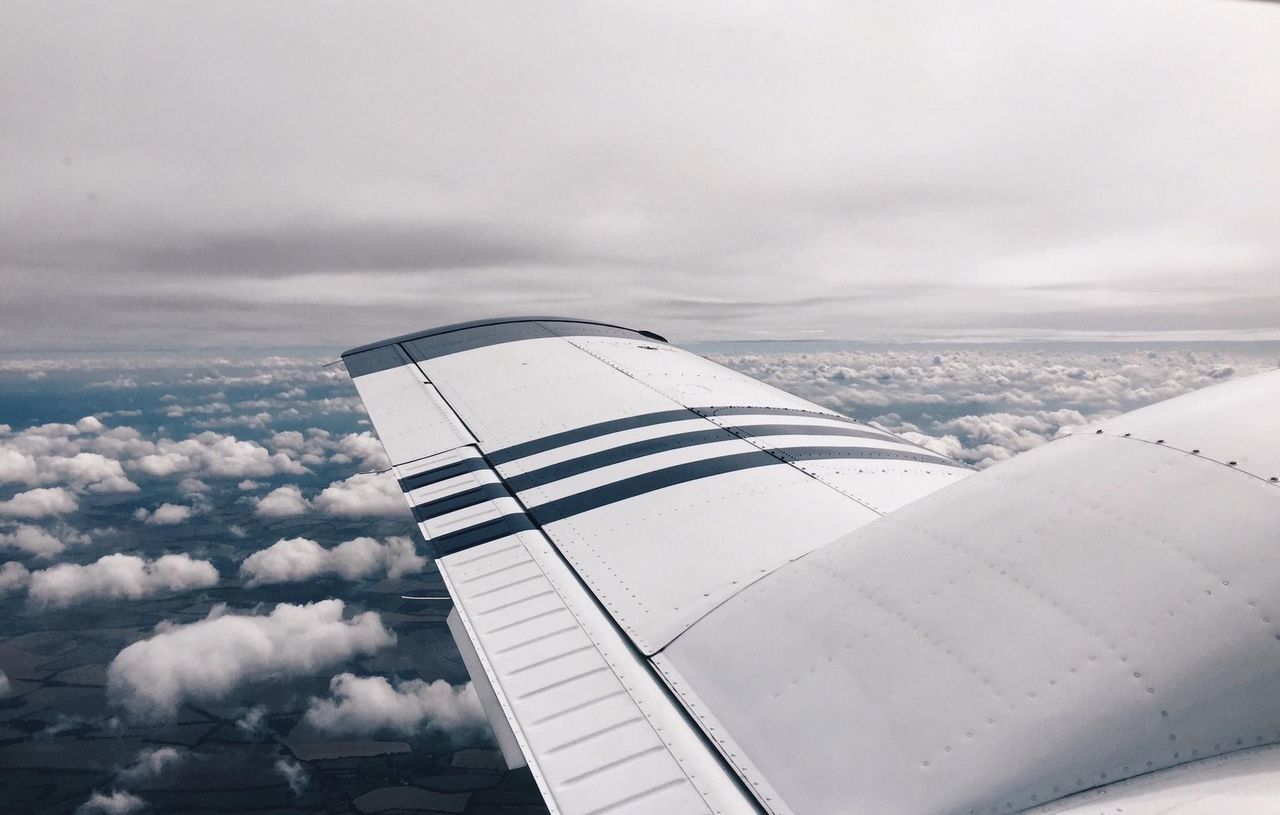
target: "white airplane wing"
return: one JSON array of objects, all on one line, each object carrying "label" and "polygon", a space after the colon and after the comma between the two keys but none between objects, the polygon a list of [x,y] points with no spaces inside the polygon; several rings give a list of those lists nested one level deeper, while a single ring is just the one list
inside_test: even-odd
[{"label": "white airplane wing", "polygon": [[[619,813],[952,813],[1058,811],[1100,788],[1165,808],[1185,788],[1203,791],[1224,773],[1276,773],[1280,762],[1251,755],[1243,772],[1239,753],[1280,739],[1280,581],[1280,467],[1276,374],[1233,383],[1139,411],[977,474],[963,465],[672,347],[656,335],[577,319],[513,318],[448,326],[352,349],[343,356],[456,605],[451,625],[510,765],[528,764],[551,810],[568,815]],[[1200,786],[1174,778],[1157,770],[1195,764]],[[1138,775],[1160,782],[1136,790]]]}]

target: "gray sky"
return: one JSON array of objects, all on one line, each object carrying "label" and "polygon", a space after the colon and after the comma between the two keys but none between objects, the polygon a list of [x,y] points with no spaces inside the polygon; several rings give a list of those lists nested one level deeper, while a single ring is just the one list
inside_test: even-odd
[{"label": "gray sky", "polygon": [[1280,336],[1280,5],[1243,2],[944,2],[500,3],[0,2],[0,350],[350,345],[443,322],[500,314],[558,313],[623,322],[681,339],[1105,336]]}]

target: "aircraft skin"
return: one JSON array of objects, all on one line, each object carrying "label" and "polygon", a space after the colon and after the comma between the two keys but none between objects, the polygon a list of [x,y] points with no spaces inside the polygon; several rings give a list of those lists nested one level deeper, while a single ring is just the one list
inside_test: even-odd
[{"label": "aircraft skin", "polygon": [[888,815],[1280,812],[1280,392],[1280,371],[1219,385],[1105,421],[981,471],[677,349],[655,334],[587,320],[527,316],[445,326],[352,349],[342,355],[455,605],[449,623],[508,764],[529,767],[551,811],[571,815],[615,813],[840,813]]}]

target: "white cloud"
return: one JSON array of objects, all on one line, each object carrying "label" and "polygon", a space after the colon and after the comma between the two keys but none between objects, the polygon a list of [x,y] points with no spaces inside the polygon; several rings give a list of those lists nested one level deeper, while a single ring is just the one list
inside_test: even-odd
[{"label": "white cloud", "polygon": [[156,748],[143,748],[130,764],[120,769],[116,774],[116,779],[123,784],[130,785],[157,779],[163,776],[166,771],[180,764],[191,756],[187,750],[169,746]]},{"label": "white cloud", "polygon": [[379,439],[370,432],[366,431],[358,434],[346,434],[337,442],[335,460],[340,456],[359,461],[360,467],[366,470],[384,470],[392,466]]},{"label": "white cloud", "polygon": [[94,416],[87,416],[80,419],[75,425],[77,430],[82,433],[90,433],[94,434],[101,433],[106,429],[104,424]]},{"label": "white cloud", "polygon": [[314,500],[314,505],[326,514],[344,517],[403,517],[409,512],[395,476],[389,473],[375,474],[360,473],[329,485]]},{"label": "white cloud", "polygon": [[307,674],[338,665],[355,656],[368,655],[395,643],[395,635],[383,625],[377,612],[364,612],[344,620],[344,602],[334,599],[303,605],[278,604],[269,615],[233,614],[218,606],[206,619],[190,624],[161,626],[153,637],[127,646],[109,666],[107,692],[112,703],[125,709],[135,719],[170,720],[185,701],[206,702],[221,699],[245,683]]},{"label": "white cloud", "polygon": [[215,567],[207,561],[195,560],[186,554],[164,555],[151,562],[137,556],[118,553],[102,557],[94,563],[83,565],[64,563],[30,574],[29,601],[33,606],[61,608],[87,601],[103,599],[136,599],[163,594],[210,587],[217,584],[219,577]]},{"label": "white cloud", "polygon": [[212,491],[212,489],[209,485],[197,478],[188,476],[184,478],[178,483],[178,490],[188,497],[202,496]]},{"label": "white cloud", "polygon": [[14,548],[42,559],[48,559],[63,552],[67,546],[63,541],[40,528],[28,525],[22,525],[12,532],[0,533],[0,548]]},{"label": "white cloud", "polygon": [[34,457],[18,450],[0,446],[0,483],[10,483],[33,484],[38,483],[39,471]]},{"label": "white cloud", "polygon": [[286,485],[273,490],[255,502],[255,514],[261,517],[273,518],[298,516],[307,513],[311,508],[311,504],[302,494],[300,488],[295,485]]},{"label": "white cloud", "polygon": [[0,501],[0,515],[25,518],[41,518],[75,511],[79,505],[75,496],[67,489],[60,487],[54,488],[39,488],[19,493],[7,501]]},{"label": "white cloud", "polygon": [[249,708],[241,718],[236,721],[236,726],[248,739],[256,741],[261,739],[270,731],[266,721],[267,707],[258,705]]},{"label": "white cloud", "polygon": [[326,549],[314,541],[303,538],[284,539],[263,550],[251,554],[241,565],[240,574],[248,586],[305,581],[322,575],[337,574],[349,581],[383,575],[393,578],[422,571],[427,561],[417,554],[412,540],[404,537],[392,537],[380,542],[374,538],[360,537],[337,545],[332,549]]},{"label": "white cloud", "polygon": [[[50,438],[31,435],[14,442],[12,447],[0,447],[0,483],[45,484],[65,484],[75,489],[101,493],[137,492],[139,488],[126,475],[120,463],[97,453],[74,452],[74,447],[59,446],[56,451],[47,444]],[[36,455],[16,448],[20,446],[37,451]]]},{"label": "white cloud", "polygon": [[126,791],[118,790],[113,790],[109,795],[95,790],[89,799],[77,808],[76,815],[130,815],[141,811],[146,808],[146,802],[141,798]]},{"label": "white cloud", "polygon": [[188,473],[198,473],[214,477],[243,478],[265,477],[281,473],[300,474],[308,472],[306,468],[283,453],[273,454],[257,443],[211,432],[204,432],[183,441],[162,439],[154,444],[154,452],[138,457],[131,465],[147,474],[159,477]]},{"label": "white cloud", "polygon": [[330,681],[331,699],[313,698],[305,715],[305,721],[320,730],[336,734],[364,736],[381,731],[390,731],[406,736],[431,728],[453,733],[487,728],[486,720],[472,683],[457,688],[440,679],[429,683],[417,678],[391,685],[384,676],[358,677],[350,673],[342,673]]},{"label": "white cloud", "polygon": [[30,573],[24,565],[10,560],[0,565],[0,595],[25,588],[29,584]]},{"label": "white cloud", "polygon": [[169,503],[164,503],[153,511],[149,511],[143,508],[139,508],[134,515],[136,519],[150,525],[174,525],[186,522],[196,513],[191,507]]},{"label": "white cloud", "polygon": [[250,491],[258,489],[264,486],[262,482],[249,479],[245,479],[237,484],[238,489],[245,491]]},{"label": "white cloud", "polygon": [[287,757],[280,757],[274,764],[275,771],[282,776],[294,794],[299,795],[305,790],[310,781],[308,772],[302,764],[294,759]]}]

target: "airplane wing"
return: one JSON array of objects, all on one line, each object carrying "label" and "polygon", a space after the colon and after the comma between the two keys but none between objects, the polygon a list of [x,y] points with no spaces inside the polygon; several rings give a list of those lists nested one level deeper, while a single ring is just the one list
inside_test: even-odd
[{"label": "airplane wing", "polygon": [[1269,469],[1280,473],[1280,437],[1269,406],[1280,393],[1275,374],[1222,386],[1128,415],[981,472],[682,351],[649,332],[565,318],[509,318],[442,327],[353,349],[343,356],[456,605],[450,623],[509,765],[528,764],[551,810],[560,813],[1018,813],[1163,769],[1280,741],[1280,628],[1269,621],[1280,584],[1280,493]]}]

